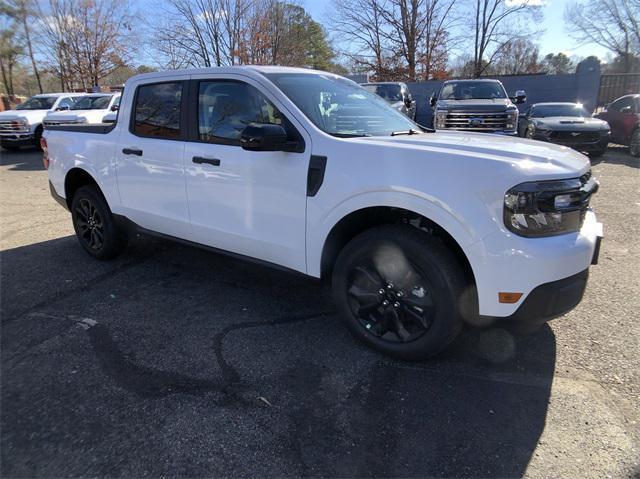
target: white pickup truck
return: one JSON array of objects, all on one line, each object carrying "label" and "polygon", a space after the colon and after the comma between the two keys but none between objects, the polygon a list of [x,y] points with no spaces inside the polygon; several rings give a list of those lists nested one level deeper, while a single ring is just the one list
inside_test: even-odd
[{"label": "white pickup truck", "polygon": [[55,126],[45,131],[42,145],[53,197],[70,212],[79,243],[93,258],[110,259],[122,251],[132,231],[141,231],[253,259],[331,281],[338,311],[353,334],[381,352],[407,359],[423,359],[438,352],[453,340],[465,321],[478,326],[497,321],[516,324],[538,324],[569,311],[581,301],[591,264],[597,261],[602,228],[588,204],[597,187],[588,158],[568,148],[531,140],[461,132],[434,132],[423,129],[375,95],[344,78],[324,72],[282,67],[229,67],[145,74],[131,78],[125,86],[117,122],[111,125]]},{"label": "white pickup truck", "polygon": [[63,111],[69,109],[75,102],[78,97],[84,95],[81,93],[51,93],[32,96],[14,109],[0,113],[0,145],[7,150],[16,150],[21,146],[34,146],[39,147],[43,129],[42,123],[45,116],[50,112]]},{"label": "white pickup truck", "polygon": [[68,110],[48,112],[43,121],[45,128],[51,126],[66,124],[94,124],[103,123],[105,116],[113,112],[117,111],[120,99],[120,93],[98,93],[94,94],[88,94],[81,97]]}]

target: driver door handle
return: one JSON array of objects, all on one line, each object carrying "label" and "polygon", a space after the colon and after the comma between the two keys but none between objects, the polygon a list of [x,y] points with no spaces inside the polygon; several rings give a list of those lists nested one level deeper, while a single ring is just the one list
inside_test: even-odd
[{"label": "driver door handle", "polygon": [[122,153],[126,155],[132,155],[141,156],[143,155],[143,151],[139,149],[131,148],[124,148],[123,150],[122,148]]},{"label": "driver door handle", "polygon": [[221,162],[219,159],[202,157],[198,156],[194,156],[192,159],[192,162],[198,164],[210,164],[214,166],[219,166]]}]

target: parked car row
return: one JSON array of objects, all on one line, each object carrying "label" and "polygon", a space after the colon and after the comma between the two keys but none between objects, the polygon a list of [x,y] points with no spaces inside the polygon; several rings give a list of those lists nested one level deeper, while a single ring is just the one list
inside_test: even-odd
[{"label": "parked car row", "polygon": [[50,93],[33,96],[12,110],[0,112],[0,145],[5,149],[14,150],[22,146],[39,146],[44,127],[57,125],[80,124],[100,124],[109,113],[117,111],[120,99],[120,93]]},{"label": "parked car row", "polygon": [[[532,103],[521,115],[516,105],[526,103],[526,94],[522,89],[510,98],[501,82],[494,79],[445,81],[437,92],[433,93],[429,100],[433,113],[433,129],[438,130],[471,131],[511,135],[567,146],[596,158],[604,154],[610,142],[629,146],[632,156],[640,156],[640,94],[626,95],[614,101],[601,113],[593,116],[581,103],[557,102]],[[393,107],[415,121],[416,117],[416,105],[406,84],[401,82],[372,82],[361,84],[365,89],[383,98]]]}]

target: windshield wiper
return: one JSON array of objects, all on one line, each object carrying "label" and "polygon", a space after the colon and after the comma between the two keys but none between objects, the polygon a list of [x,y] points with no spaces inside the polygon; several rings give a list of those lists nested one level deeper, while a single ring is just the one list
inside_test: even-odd
[{"label": "windshield wiper", "polygon": [[334,133],[329,133],[333,136],[341,138],[349,138],[364,137],[368,137],[372,135],[362,133],[362,134],[345,133],[333,132]]},{"label": "windshield wiper", "polygon": [[395,131],[391,132],[390,136],[409,135],[413,135],[421,133],[417,130],[411,129],[408,130],[402,131]]}]

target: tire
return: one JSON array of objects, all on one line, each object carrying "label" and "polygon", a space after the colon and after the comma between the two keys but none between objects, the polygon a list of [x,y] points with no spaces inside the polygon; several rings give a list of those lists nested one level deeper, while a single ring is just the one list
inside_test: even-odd
[{"label": "tire", "polygon": [[588,151],[588,156],[591,158],[598,158],[604,155],[607,150],[606,148],[605,148],[601,150],[597,150],[589,152]]},{"label": "tire", "polygon": [[8,151],[13,152],[17,151],[21,148],[19,146],[13,145],[1,144],[2,148]]},{"label": "tire", "polygon": [[106,201],[97,187],[93,185],[88,185],[80,188],[74,193],[71,207],[73,226],[78,240],[85,251],[91,256],[100,260],[112,259],[120,254],[126,246],[127,238],[125,234],[117,225]]},{"label": "tire", "polygon": [[404,225],[385,225],[364,232],[348,243],[340,253],[334,267],[332,279],[333,295],[338,310],[348,329],[359,339],[371,347],[388,355],[407,360],[424,360],[442,351],[458,335],[463,323],[461,309],[465,281],[462,269],[455,257],[439,240],[413,227]]},{"label": "tire", "polygon": [[34,145],[37,150],[41,151],[42,149],[40,143],[41,138],[43,133],[43,128],[42,126],[38,126],[35,131],[34,136]]},{"label": "tire", "polygon": [[640,129],[637,129],[632,133],[629,145],[629,151],[632,156],[636,157],[640,157]]}]

